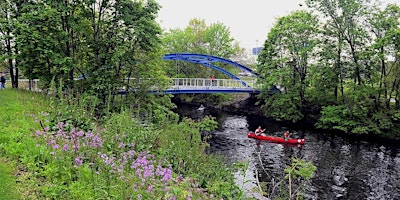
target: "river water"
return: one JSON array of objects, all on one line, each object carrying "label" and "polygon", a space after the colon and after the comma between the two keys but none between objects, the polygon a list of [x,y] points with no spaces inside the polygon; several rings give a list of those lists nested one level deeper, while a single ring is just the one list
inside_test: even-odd
[{"label": "river water", "polygon": [[[215,110],[207,109],[200,111],[195,107],[188,105],[178,105],[177,114],[199,120],[206,115],[211,115],[217,119],[219,126],[217,130],[211,133],[210,146],[210,152],[220,154],[230,163],[241,161],[248,162],[249,166],[244,176],[237,175],[237,184],[245,190],[248,196],[252,196],[258,199],[265,199],[259,193],[254,192],[258,185],[258,181],[282,180],[284,175],[283,170],[289,166],[293,157],[301,158],[312,162],[317,168],[313,178],[306,183],[305,199],[344,199],[357,200],[364,199],[373,200],[400,199],[400,145],[393,142],[375,141],[314,131],[303,130],[299,128],[284,127],[278,123],[269,121],[261,117],[237,115]],[[268,134],[281,136],[285,130],[289,130],[292,138],[306,138],[306,145],[299,146],[280,144],[257,140],[247,137],[247,132],[256,130],[258,124],[267,129]]]}]

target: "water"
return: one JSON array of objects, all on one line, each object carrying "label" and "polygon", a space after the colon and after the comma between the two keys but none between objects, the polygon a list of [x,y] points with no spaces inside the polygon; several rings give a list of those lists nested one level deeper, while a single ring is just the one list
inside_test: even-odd
[{"label": "water", "polygon": [[[400,144],[363,140],[321,132],[294,129],[284,127],[277,123],[271,122],[263,118],[251,116],[241,116],[208,109],[200,111],[195,107],[180,104],[177,111],[180,115],[198,119],[208,115],[215,116],[220,126],[215,132],[211,133],[212,137],[210,141],[210,152],[223,155],[229,164],[240,161],[249,162],[249,167],[244,176],[237,176],[237,184],[247,191],[248,195],[263,199],[253,188],[257,188],[257,173],[260,181],[281,180],[284,175],[283,171],[291,162],[292,157],[302,158],[313,163],[317,168],[314,176],[307,184],[305,199],[348,199],[353,200],[366,199],[371,200],[400,199]],[[306,138],[306,143],[302,146],[297,146],[273,143],[247,138],[247,132],[256,130],[258,124],[267,129],[268,134],[281,136],[285,130],[289,130],[294,138]]]}]

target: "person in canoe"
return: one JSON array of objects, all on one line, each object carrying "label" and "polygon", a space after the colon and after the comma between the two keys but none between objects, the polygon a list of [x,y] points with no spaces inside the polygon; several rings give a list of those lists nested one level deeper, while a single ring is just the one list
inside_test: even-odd
[{"label": "person in canoe", "polygon": [[266,129],[261,129],[261,126],[257,126],[259,127],[255,130],[255,134],[258,135],[265,135],[264,132]]},{"label": "person in canoe", "polygon": [[290,135],[289,131],[287,131],[284,133],[284,137],[285,141],[288,141]]}]

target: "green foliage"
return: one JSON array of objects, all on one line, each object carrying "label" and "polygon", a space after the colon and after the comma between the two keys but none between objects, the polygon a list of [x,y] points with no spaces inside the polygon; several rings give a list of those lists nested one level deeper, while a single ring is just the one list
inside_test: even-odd
[{"label": "green foliage", "polygon": [[[96,112],[96,108],[99,103],[99,101],[96,96],[83,95],[75,94],[73,95],[70,93],[63,91],[62,86],[62,81],[60,81],[59,86],[56,92],[53,85],[51,90],[54,94],[51,98],[49,117],[49,127],[57,127],[58,122],[62,122],[69,125],[70,129],[78,127],[86,131],[93,130],[95,121]],[[50,84],[54,85],[54,83]]]},{"label": "green foliage", "polygon": [[209,132],[214,130],[218,127],[218,123],[215,119],[215,117],[210,116],[206,116],[206,117],[202,119],[199,123],[200,123],[199,126],[199,130],[201,131],[205,131]]},{"label": "green foliage", "polygon": [[[155,20],[160,6],[156,1],[119,1],[101,4],[92,1],[50,2],[40,0],[27,4],[23,3],[18,11],[15,26],[11,30],[15,36],[18,47],[17,63],[27,78],[39,78],[47,91],[52,80],[64,80],[63,89],[69,93],[88,94],[97,98],[96,114],[103,115],[108,106],[114,104],[112,95],[122,88],[131,89],[131,85],[126,85],[126,78],[137,78],[152,79],[153,85],[138,84],[134,89],[139,88],[144,91],[152,86],[162,89],[165,85],[165,78],[160,61],[160,37],[161,29]],[[142,92],[138,99],[148,98]],[[83,80],[76,81],[77,76]]]},{"label": "green foliage", "polygon": [[[295,122],[303,118],[302,109],[303,109],[306,96],[305,92],[308,85],[309,79],[308,69],[310,65],[308,59],[312,54],[317,43],[316,34],[318,30],[317,25],[318,21],[316,17],[309,13],[304,11],[296,11],[287,16],[279,18],[277,22],[268,35],[268,37],[264,44],[264,47],[258,58],[259,63],[257,70],[263,78],[257,81],[263,85],[262,93],[259,97],[264,104],[263,107],[266,115],[274,118],[278,120],[286,120]],[[283,89],[282,94],[277,94],[269,97],[269,89],[273,86],[279,86]]]},{"label": "green foliage", "polygon": [[114,113],[107,117],[106,122],[104,126],[104,136],[110,143],[105,144],[107,151],[112,151],[117,148],[121,143],[126,144],[135,144],[135,151],[145,151],[147,152],[151,150],[153,143],[161,131],[155,128],[150,124],[143,126],[139,120],[132,117],[132,112],[128,110],[124,110],[119,113]]},{"label": "green foliage", "polygon": [[[287,174],[285,177],[288,181],[287,186],[288,187],[287,192],[282,193],[284,194],[279,195],[279,199],[283,197],[283,199],[303,199],[304,192],[304,182],[312,178],[316,169],[317,169],[315,165],[302,159],[294,158],[292,158],[292,162],[290,166],[283,171]],[[283,187],[280,191],[284,191]]]},{"label": "green foliage", "polygon": [[239,196],[243,195],[239,188],[234,183],[233,172],[237,169],[226,170],[229,166],[224,165],[220,157],[213,155],[209,155],[205,154],[205,148],[209,145],[204,141],[202,140],[199,129],[209,130],[211,128],[215,128],[215,122],[212,122],[212,118],[205,117],[205,122],[195,122],[190,119],[185,119],[177,125],[172,124],[165,129],[163,134],[159,135],[159,152],[160,156],[165,158],[168,162],[172,163],[173,168],[177,173],[194,178],[200,187],[208,188],[213,194],[226,199],[234,199]]},{"label": "green foliage", "polygon": [[272,118],[279,121],[290,121],[295,122],[303,118],[303,115],[300,110],[301,107],[300,102],[297,95],[292,96],[292,98],[287,98],[291,95],[289,94],[284,94],[286,95],[279,94],[275,94],[264,100],[265,105],[261,105],[264,111],[264,115]]},{"label": "green foliage", "polygon": [[[123,109],[118,113],[113,113],[103,118],[103,127],[95,122],[93,128],[86,130],[71,125],[71,121],[85,125],[85,119],[76,117],[74,113],[79,113],[87,108],[87,115],[93,107],[65,96],[57,96],[57,92],[51,101],[38,94],[30,93],[23,91],[13,91],[6,89],[2,94],[7,101],[0,102],[0,108],[6,111],[2,115],[3,130],[1,128],[1,154],[11,160],[18,161],[18,165],[23,171],[19,178],[18,186],[25,195],[33,199],[133,199],[141,197],[145,199],[166,198],[189,199],[209,199],[211,193],[215,198],[234,199],[243,195],[242,191],[234,184],[233,173],[237,168],[229,169],[219,157],[205,154],[206,143],[201,139],[200,130],[211,130],[216,127],[216,122],[210,117],[205,118],[203,122],[198,123],[188,120],[177,124],[175,117],[164,117],[168,122],[153,124],[138,118],[132,118],[132,111]],[[57,119],[69,119],[64,122],[53,123]],[[38,115],[33,113],[42,113],[42,109],[46,115]],[[57,108],[60,112],[52,110]],[[11,116],[9,112],[16,114]]]},{"label": "green foliage", "polygon": [[336,130],[358,134],[367,134],[372,133],[380,135],[386,135],[384,132],[393,128],[393,122],[386,113],[385,111],[379,112],[370,112],[364,107],[350,107],[343,105],[338,106],[328,106],[323,108],[321,112],[321,117],[317,124],[317,128]]},{"label": "green foliage", "polygon": [[294,179],[298,177],[303,178],[301,179],[307,180],[312,178],[316,169],[317,169],[316,166],[311,163],[304,160],[303,159],[293,158],[292,161],[291,166],[285,169],[284,172],[289,176]]},{"label": "green foliage", "polygon": [[[303,11],[295,11],[288,15],[277,19],[276,23],[270,31],[259,56],[257,70],[263,77],[257,81],[264,87],[262,93],[258,96],[263,109],[266,116],[281,120],[287,120],[295,122],[301,119],[316,119],[318,128],[330,129],[359,134],[399,135],[393,110],[399,110],[400,79],[399,72],[399,64],[389,58],[397,58],[399,50],[398,19],[400,15],[400,9],[398,5],[392,4],[385,7],[379,6],[377,1],[368,2],[364,0],[347,1],[343,0],[308,0],[307,5],[311,8],[309,12]],[[272,95],[268,93],[272,86],[278,86],[282,93]]]},{"label": "green foliage", "polygon": [[[176,29],[171,30],[163,34],[163,46],[166,52],[172,53],[175,52],[187,52],[203,54],[208,54],[224,58],[229,58],[238,53],[242,50],[236,45],[234,45],[234,40],[230,35],[229,28],[220,23],[216,23],[207,25],[205,21],[200,19],[192,19],[184,30]],[[225,75],[217,71],[213,71],[209,68],[204,66],[200,67],[195,67],[199,64],[192,64],[192,63],[176,61],[177,62],[169,62],[169,67],[167,73],[173,77],[195,77],[197,78],[202,77],[207,78],[212,75],[217,78],[225,77]],[[231,72],[235,67],[225,66],[220,66],[219,62],[214,64]]]}]

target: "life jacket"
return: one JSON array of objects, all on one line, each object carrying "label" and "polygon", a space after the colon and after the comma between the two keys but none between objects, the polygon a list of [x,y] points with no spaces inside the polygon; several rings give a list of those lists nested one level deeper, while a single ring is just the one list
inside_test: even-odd
[{"label": "life jacket", "polygon": [[285,138],[288,138],[289,136],[289,132],[285,132],[284,135]]}]

